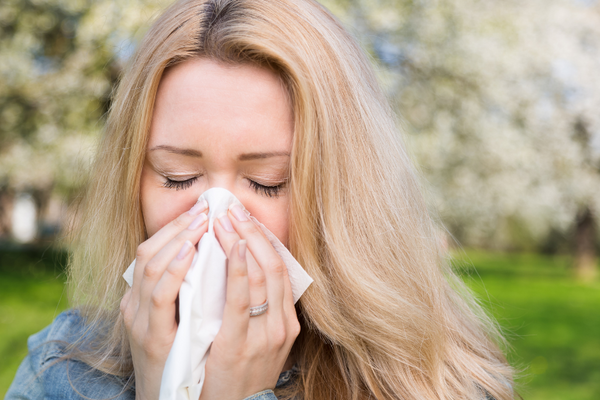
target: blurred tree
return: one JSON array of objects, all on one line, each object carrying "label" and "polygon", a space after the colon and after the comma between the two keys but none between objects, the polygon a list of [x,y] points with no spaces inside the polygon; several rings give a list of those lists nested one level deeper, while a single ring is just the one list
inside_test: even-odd
[{"label": "blurred tree", "polygon": [[[479,0],[322,0],[354,32],[379,66],[378,72],[392,102],[404,119],[413,155],[429,182],[429,197],[444,223],[459,240],[469,245],[529,247],[538,245],[554,232],[574,233],[578,270],[583,275],[593,275],[600,200],[600,77],[600,13],[596,0],[531,0],[527,2]],[[84,180],[88,161],[110,102],[110,91],[152,16],[170,1],[164,0],[2,0],[0,6],[0,236],[5,230],[14,194],[26,190],[34,195],[42,217],[50,193],[72,196]]]},{"label": "blurred tree", "polygon": [[598,228],[597,216],[600,210],[600,74],[600,14],[597,2],[568,0],[495,1],[487,0],[341,0],[325,2],[353,29],[380,67],[380,76],[395,107],[404,119],[412,152],[429,182],[430,197],[443,222],[461,242],[471,245],[526,248],[537,246],[557,230],[566,236],[574,232],[575,268],[581,276],[595,275],[595,233]]},{"label": "blurred tree", "polygon": [[85,180],[88,162],[102,124],[102,117],[109,107],[111,91],[119,76],[122,66],[132,51],[139,36],[139,26],[146,26],[150,18],[166,1],[136,0],[119,2],[111,0],[3,0],[0,4],[0,121],[0,214],[0,235],[8,230],[3,222],[10,219],[12,197],[18,192],[27,191],[33,195],[39,208],[38,216],[43,219],[50,194],[58,192],[65,197],[71,197]]}]

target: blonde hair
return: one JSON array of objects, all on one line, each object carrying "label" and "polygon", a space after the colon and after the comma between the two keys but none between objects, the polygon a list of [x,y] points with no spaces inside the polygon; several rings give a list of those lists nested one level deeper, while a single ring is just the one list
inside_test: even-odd
[{"label": "blonde hair", "polygon": [[298,303],[299,318],[303,328],[293,348],[301,370],[295,384],[276,394],[286,398],[301,393],[305,400],[356,399],[480,399],[489,394],[498,400],[513,399],[512,372],[498,346],[503,337],[449,267],[439,246],[434,225],[426,208],[415,173],[400,138],[395,117],[379,87],[367,57],[338,21],[318,3],[310,0],[198,0],[176,2],[152,25],[117,89],[75,234],[75,247],[69,264],[72,301],[83,310],[90,328],[112,333],[100,335],[95,347],[78,353],[78,357],[103,372],[132,377],[133,367],[118,304],[127,287],[121,275],[135,256],[137,246],[146,239],[139,198],[140,178],[158,84],[165,69],[193,57],[205,57],[227,64],[252,63],[272,69],[282,78],[292,99],[295,129],[290,170],[291,207],[290,250],[315,281]]}]

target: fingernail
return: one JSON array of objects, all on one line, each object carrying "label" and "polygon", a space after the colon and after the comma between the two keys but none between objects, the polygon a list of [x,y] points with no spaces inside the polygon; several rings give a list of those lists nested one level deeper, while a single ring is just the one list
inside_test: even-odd
[{"label": "fingernail", "polygon": [[246,259],[246,240],[240,240],[238,246],[238,250],[239,256],[242,261],[245,261]]},{"label": "fingernail", "polygon": [[218,218],[223,228],[228,232],[234,232],[234,229],[231,223],[231,222],[225,213],[221,213],[217,218]]},{"label": "fingernail", "polygon": [[246,214],[238,204],[233,204],[231,205],[230,205],[229,209],[236,219],[241,222],[249,220],[247,215]]},{"label": "fingernail", "polygon": [[179,260],[183,260],[186,257],[193,246],[193,245],[189,240],[185,242],[182,247],[176,258]]},{"label": "fingernail", "polygon": [[197,218],[196,217],[188,227],[188,230],[194,230],[201,226],[207,219],[207,215],[205,214],[200,214]]},{"label": "fingernail", "polygon": [[187,212],[191,215],[197,215],[201,213],[203,211],[208,208],[208,204],[206,200],[204,199],[203,199],[199,201]]}]

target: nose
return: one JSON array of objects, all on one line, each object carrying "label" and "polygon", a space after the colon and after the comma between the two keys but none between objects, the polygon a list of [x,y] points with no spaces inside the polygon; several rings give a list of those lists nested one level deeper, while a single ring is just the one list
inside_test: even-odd
[{"label": "nose", "polygon": [[242,187],[239,176],[236,174],[228,174],[224,173],[220,174],[212,173],[214,174],[208,174],[207,179],[207,187],[203,188],[203,192],[212,188],[216,187],[225,189],[232,193],[240,202],[244,203],[245,194]]},{"label": "nose", "polygon": [[204,189],[206,190],[217,187],[225,189],[235,194],[235,183],[236,179],[235,175],[231,174],[223,173],[207,173],[207,187]]}]

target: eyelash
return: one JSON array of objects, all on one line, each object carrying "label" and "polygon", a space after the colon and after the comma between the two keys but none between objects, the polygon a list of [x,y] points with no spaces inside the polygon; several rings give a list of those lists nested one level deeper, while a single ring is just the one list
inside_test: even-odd
[{"label": "eyelash", "polygon": [[195,177],[182,181],[177,181],[167,178],[166,182],[163,185],[165,188],[178,190],[184,190],[192,186],[198,178],[199,177]]},{"label": "eyelash", "polygon": [[281,185],[271,186],[267,186],[259,184],[255,181],[249,180],[250,184],[250,186],[259,194],[263,193],[262,194],[267,197],[277,198],[279,195],[282,188],[284,187],[285,183],[279,184]]},{"label": "eyelash", "polygon": [[[275,186],[268,186],[262,185],[254,181],[249,180],[250,186],[256,193],[261,194],[267,197],[276,198],[280,195],[280,191],[284,188],[285,183],[280,184]],[[179,190],[183,190],[187,189],[193,185],[198,178],[199,177],[194,177],[187,180],[181,181],[177,181],[167,178],[166,182],[163,185],[165,188]]]}]

